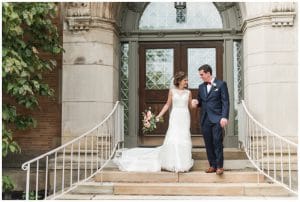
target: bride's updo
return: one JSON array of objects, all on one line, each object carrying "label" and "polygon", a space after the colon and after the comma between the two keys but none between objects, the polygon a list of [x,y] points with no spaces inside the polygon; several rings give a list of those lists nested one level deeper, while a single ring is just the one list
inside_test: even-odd
[{"label": "bride's updo", "polygon": [[175,74],[173,83],[177,88],[179,85],[180,81],[181,81],[186,78],[187,78],[187,74],[185,72],[181,71],[180,71]]}]

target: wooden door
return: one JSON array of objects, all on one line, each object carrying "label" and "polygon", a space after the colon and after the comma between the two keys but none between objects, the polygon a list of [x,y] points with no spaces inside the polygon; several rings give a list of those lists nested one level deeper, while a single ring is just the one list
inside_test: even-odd
[{"label": "wooden door", "polygon": [[[203,64],[210,64],[213,68],[213,75],[217,76],[218,79],[222,79],[223,45],[221,41],[211,41],[207,42],[148,42],[140,43],[139,50],[139,99],[139,146],[157,146],[162,144],[168,127],[169,113],[167,112],[164,116],[164,123],[157,123],[157,129],[149,133],[142,133],[142,112],[150,107],[153,113],[158,114],[166,102],[171,81],[176,72],[181,71],[188,73],[189,84],[189,88],[192,92],[193,98],[197,98],[197,93],[198,85],[203,82],[199,79],[198,68]],[[191,130],[193,145],[195,147],[203,147],[204,144],[199,123],[199,109],[193,109],[191,112]]]}]

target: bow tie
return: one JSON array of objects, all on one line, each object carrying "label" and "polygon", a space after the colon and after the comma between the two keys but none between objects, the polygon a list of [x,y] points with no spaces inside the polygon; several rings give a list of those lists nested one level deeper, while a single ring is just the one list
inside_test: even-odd
[{"label": "bow tie", "polygon": [[209,82],[204,82],[205,85],[211,85],[213,83]]}]

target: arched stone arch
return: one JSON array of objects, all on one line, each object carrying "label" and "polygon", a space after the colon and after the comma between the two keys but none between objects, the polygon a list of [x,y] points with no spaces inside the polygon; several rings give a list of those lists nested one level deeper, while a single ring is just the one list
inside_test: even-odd
[{"label": "arched stone arch", "polygon": [[[140,19],[144,11],[150,2],[131,2],[124,5],[122,7],[122,13],[121,26],[121,30],[126,32],[134,30],[138,30],[139,24]],[[243,22],[242,13],[239,5],[243,3],[227,2],[215,2],[214,4],[217,9],[219,12],[223,22],[223,27],[224,29],[229,28],[238,30],[241,26]]]}]

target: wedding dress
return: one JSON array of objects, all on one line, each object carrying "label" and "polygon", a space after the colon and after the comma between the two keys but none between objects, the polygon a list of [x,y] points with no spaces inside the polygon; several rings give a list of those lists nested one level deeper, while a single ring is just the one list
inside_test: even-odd
[{"label": "wedding dress", "polygon": [[120,170],[125,171],[150,172],[158,172],[162,170],[166,170],[174,172],[182,172],[189,171],[193,165],[194,162],[192,158],[192,146],[190,130],[190,113],[188,108],[189,94],[192,93],[188,90],[180,90],[173,88],[175,89],[170,89],[172,92],[172,107],[169,120],[169,126],[162,146],[154,148],[142,148],[122,149],[117,151],[116,156],[113,161],[117,164]]}]

